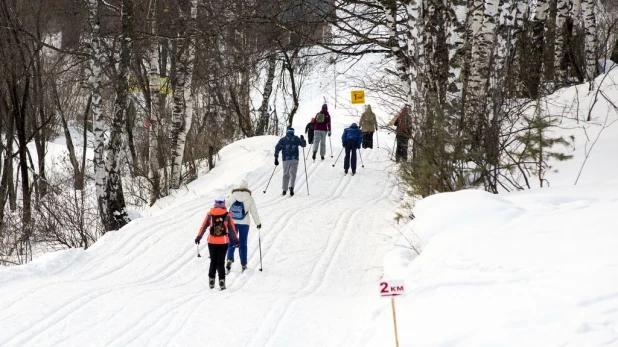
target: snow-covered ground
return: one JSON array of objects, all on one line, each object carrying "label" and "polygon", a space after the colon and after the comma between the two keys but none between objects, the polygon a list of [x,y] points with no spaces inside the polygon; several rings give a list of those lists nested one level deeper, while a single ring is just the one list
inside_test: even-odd
[{"label": "snow-covered ground", "polygon": [[[333,167],[341,146],[341,130],[357,119],[362,107],[346,104],[350,90],[334,92],[331,65],[317,68],[308,82],[294,126],[298,135],[327,98],[335,126],[332,137],[333,159],[329,148],[326,161],[307,162],[307,175],[301,161],[295,197],[281,196],[281,167],[277,167],[267,192],[263,193],[274,168],[273,148],[278,138],[269,136],[242,140],[222,149],[216,169],[154,205],[122,230],[108,233],[88,250],[70,250],[46,254],[21,267],[0,268],[0,346],[393,346],[394,342],[390,301],[379,297],[379,280],[405,280],[406,295],[396,298],[400,346],[618,346],[618,224],[613,214],[618,210],[618,181],[614,162],[618,131],[612,122],[617,118],[609,101],[596,101],[592,123],[564,120],[562,132],[576,135],[574,160],[554,164],[560,172],[548,175],[552,188],[497,195],[474,191],[440,194],[419,202],[414,211],[417,218],[403,227],[394,224],[394,212],[401,199],[388,146],[393,144],[393,136],[385,131],[379,132],[381,148],[362,151],[364,168],[359,167],[356,177],[343,176],[342,159]],[[249,270],[241,275],[237,263],[228,277],[228,290],[207,289],[207,250],[202,247],[199,259],[193,240],[214,196],[227,194],[242,179],[249,181],[264,225],[260,233],[253,225],[249,236]],[[582,112],[595,100],[582,86],[561,91],[548,99],[548,112],[576,114],[571,104]],[[612,71],[602,87],[612,100],[618,99]],[[385,125],[390,118],[368,94],[368,99]],[[357,66],[359,73],[377,57],[371,57]],[[261,239],[263,272],[257,271],[261,263],[257,237]],[[591,148],[577,186],[572,186]],[[406,239],[422,252],[418,257]]]}]

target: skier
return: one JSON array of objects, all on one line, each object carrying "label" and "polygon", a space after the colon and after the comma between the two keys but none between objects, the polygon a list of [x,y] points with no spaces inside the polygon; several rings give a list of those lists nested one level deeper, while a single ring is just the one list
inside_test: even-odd
[{"label": "skier", "polygon": [[294,187],[299,161],[299,153],[298,146],[304,147],[306,146],[306,142],[303,136],[298,137],[294,135],[294,128],[291,127],[286,130],[286,136],[280,139],[275,148],[275,166],[279,165],[278,157],[280,151],[282,152],[283,166],[283,180],[282,185],[283,191],[282,195],[286,195],[289,185],[290,196],[294,196]]},{"label": "skier", "polygon": [[342,143],[346,153],[344,160],[344,171],[346,176],[351,163],[352,175],[355,175],[356,169],[357,158],[356,154],[356,150],[360,149],[362,141],[362,133],[357,124],[352,122],[351,126],[345,129],[342,135]]},{"label": "skier", "polygon": [[194,242],[199,245],[202,237],[209,227],[209,233],[207,237],[208,247],[210,256],[209,279],[209,286],[212,290],[215,285],[215,272],[218,272],[220,289],[225,291],[225,261],[229,240],[229,234],[233,235],[233,240],[238,241],[238,236],[236,233],[232,215],[227,211],[224,198],[220,196],[215,199],[214,207],[210,209],[205,218]]},{"label": "skier", "polygon": [[376,130],[377,132],[377,122],[375,114],[371,111],[371,105],[367,105],[363,113],[360,118],[359,125],[362,131],[362,148],[373,148],[373,135]]},{"label": "skier", "polygon": [[397,115],[388,125],[394,125],[396,128],[396,162],[405,161],[407,160],[408,144],[410,137],[410,125],[411,117],[409,114],[407,107],[403,107],[401,111]]},{"label": "skier", "polygon": [[318,148],[318,144],[320,151],[321,158],[323,161],[325,156],[326,150],[326,136],[331,136],[331,118],[327,108],[327,104],[323,104],[320,112],[315,116],[314,129],[314,135],[315,145],[313,151],[312,159],[315,161]]},{"label": "skier", "polygon": [[310,122],[306,125],[305,132],[308,136],[308,144],[313,144],[314,132],[315,117],[313,118],[312,118]]},{"label": "skier", "polygon": [[[247,267],[247,240],[251,219],[248,214],[251,214],[258,229],[261,229],[261,224],[255,202],[251,194],[253,193],[248,188],[248,184],[245,180],[241,180],[238,188],[232,190],[230,197],[226,198],[229,206],[229,211],[233,218],[239,238],[239,254],[243,273]],[[234,253],[237,246],[233,239],[229,245],[227,251],[227,261],[226,266],[227,274],[231,269],[232,264],[234,261]]]}]

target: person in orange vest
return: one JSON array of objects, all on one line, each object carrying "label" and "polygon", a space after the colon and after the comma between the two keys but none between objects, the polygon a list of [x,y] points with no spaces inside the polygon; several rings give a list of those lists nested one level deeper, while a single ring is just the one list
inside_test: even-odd
[{"label": "person in orange vest", "polygon": [[209,279],[209,286],[211,290],[215,285],[215,274],[218,273],[219,279],[219,285],[221,290],[225,290],[225,262],[229,241],[229,235],[231,234],[236,245],[238,244],[238,237],[232,215],[227,211],[224,197],[219,196],[215,200],[214,207],[210,209],[205,218],[194,242],[199,245],[202,237],[207,230],[209,231],[207,238],[209,252],[210,256]]}]

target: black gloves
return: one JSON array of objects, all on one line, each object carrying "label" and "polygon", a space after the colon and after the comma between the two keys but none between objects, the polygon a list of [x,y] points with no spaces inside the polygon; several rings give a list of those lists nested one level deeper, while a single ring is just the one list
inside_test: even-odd
[{"label": "black gloves", "polygon": [[197,236],[199,237],[196,237],[195,242],[195,244],[199,245],[200,243],[201,237]]},{"label": "black gloves", "polygon": [[300,135],[300,139],[304,140],[304,136],[302,135]]},{"label": "black gloves", "polygon": [[279,164],[278,158],[275,158],[275,165],[278,166]]},{"label": "black gloves", "polygon": [[331,132],[329,130],[328,134],[329,138],[331,136]]},{"label": "black gloves", "polygon": [[262,225],[260,224],[258,224],[257,227],[259,229],[261,229]]}]

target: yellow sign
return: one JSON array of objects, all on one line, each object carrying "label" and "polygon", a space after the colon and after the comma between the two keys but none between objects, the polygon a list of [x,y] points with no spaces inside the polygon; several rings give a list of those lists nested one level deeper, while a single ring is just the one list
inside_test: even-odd
[{"label": "yellow sign", "polygon": [[351,91],[351,103],[354,104],[364,104],[365,102],[364,91],[362,90],[355,90]]}]

